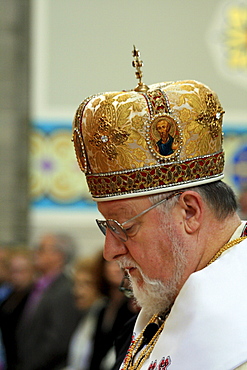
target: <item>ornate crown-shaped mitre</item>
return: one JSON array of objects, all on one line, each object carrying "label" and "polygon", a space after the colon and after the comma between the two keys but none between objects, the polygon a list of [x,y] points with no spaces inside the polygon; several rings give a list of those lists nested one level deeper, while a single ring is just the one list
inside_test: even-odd
[{"label": "ornate crown-shaped mitre", "polygon": [[223,177],[224,155],[222,148],[222,117],[224,112],[216,94],[203,84],[195,81],[183,81],[162,83],[148,86],[142,82],[142,62],[139,58],[139,51],[134,48],[133,54],[134,58],[133,65],[136,69],[136,76],[139,81],[137,87],[132,91],[111,92],[92,96],[86,99],[79,105],[73,123],[73,138],[77,159],[81,170],[85,172],[88,185],[94,200],[104,201],[147,194],[152,194],[194,186],[218,180]]},{"label": "ornate crown-shaped mitre", "polygon": [[73,138],[77,159],[81,169],[86,175],[88,185],[93,198],[101,201],[141,195],[157,193],[194,186],[218,180],[223,177],[224,155],[222,148],[222,121],[223,111],[216,94],[204,85],[198,82],[189,80],[151,85],[146,92],[132,91],[111,92],[93,96],[84,100],[80,105],[75,116],[73,126]]}]

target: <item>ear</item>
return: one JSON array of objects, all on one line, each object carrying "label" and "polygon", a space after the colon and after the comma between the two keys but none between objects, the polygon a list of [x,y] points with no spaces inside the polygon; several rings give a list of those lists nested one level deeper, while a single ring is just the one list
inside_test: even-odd
[{"label": "ear", "polygon": [[196,232],[200,227],[202,220],[204,206],[203,208],[203,202],[201,197],[197,192],[193,191],[185,191],[180,197],[179,202],[181,209],[182,207],[184,225],[185,229],[188,234],[192,234]]}]

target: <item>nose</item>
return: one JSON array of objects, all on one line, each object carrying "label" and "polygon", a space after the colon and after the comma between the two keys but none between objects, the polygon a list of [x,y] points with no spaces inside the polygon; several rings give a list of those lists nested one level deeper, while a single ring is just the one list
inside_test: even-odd
[{"label": "nose", "polygon": [[122,241],[117,238],[111,233],[109,229],[107,229],[106,232],[105,242],[104,245],[104,249],[103,253],[104,257],[107,261],[111,261],[116,259],[121,256],[127,254],[128,252],[126,245]]}]

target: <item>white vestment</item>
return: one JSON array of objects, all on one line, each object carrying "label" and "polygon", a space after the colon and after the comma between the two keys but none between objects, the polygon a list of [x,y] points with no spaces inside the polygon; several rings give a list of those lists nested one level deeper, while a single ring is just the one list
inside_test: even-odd
[{"label": "white vestment", "polygon": [[[247,362],[247,238],[225,252],[214,262],[205,268],[192,274],[187,280],[176,299],[160,336],[150,356],[142,366],[142,370],[159,370],[163,369],[174,370],[232,370]],[[138,336],[147,323],[141,310],[134,328],[134,335]],[[239,232],[235,232],[232,239],[240,236]]]}]

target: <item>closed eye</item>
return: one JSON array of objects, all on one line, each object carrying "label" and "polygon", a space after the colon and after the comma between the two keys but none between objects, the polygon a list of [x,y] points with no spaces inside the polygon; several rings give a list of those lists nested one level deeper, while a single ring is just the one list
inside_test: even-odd
[{"label": "closed eye", "polygon": [[134,224],[128,227],[125,227],[124,229],[126,233],[129,237],[133,237],[138,232],[140,225],[139,223],[134,223]]}]

